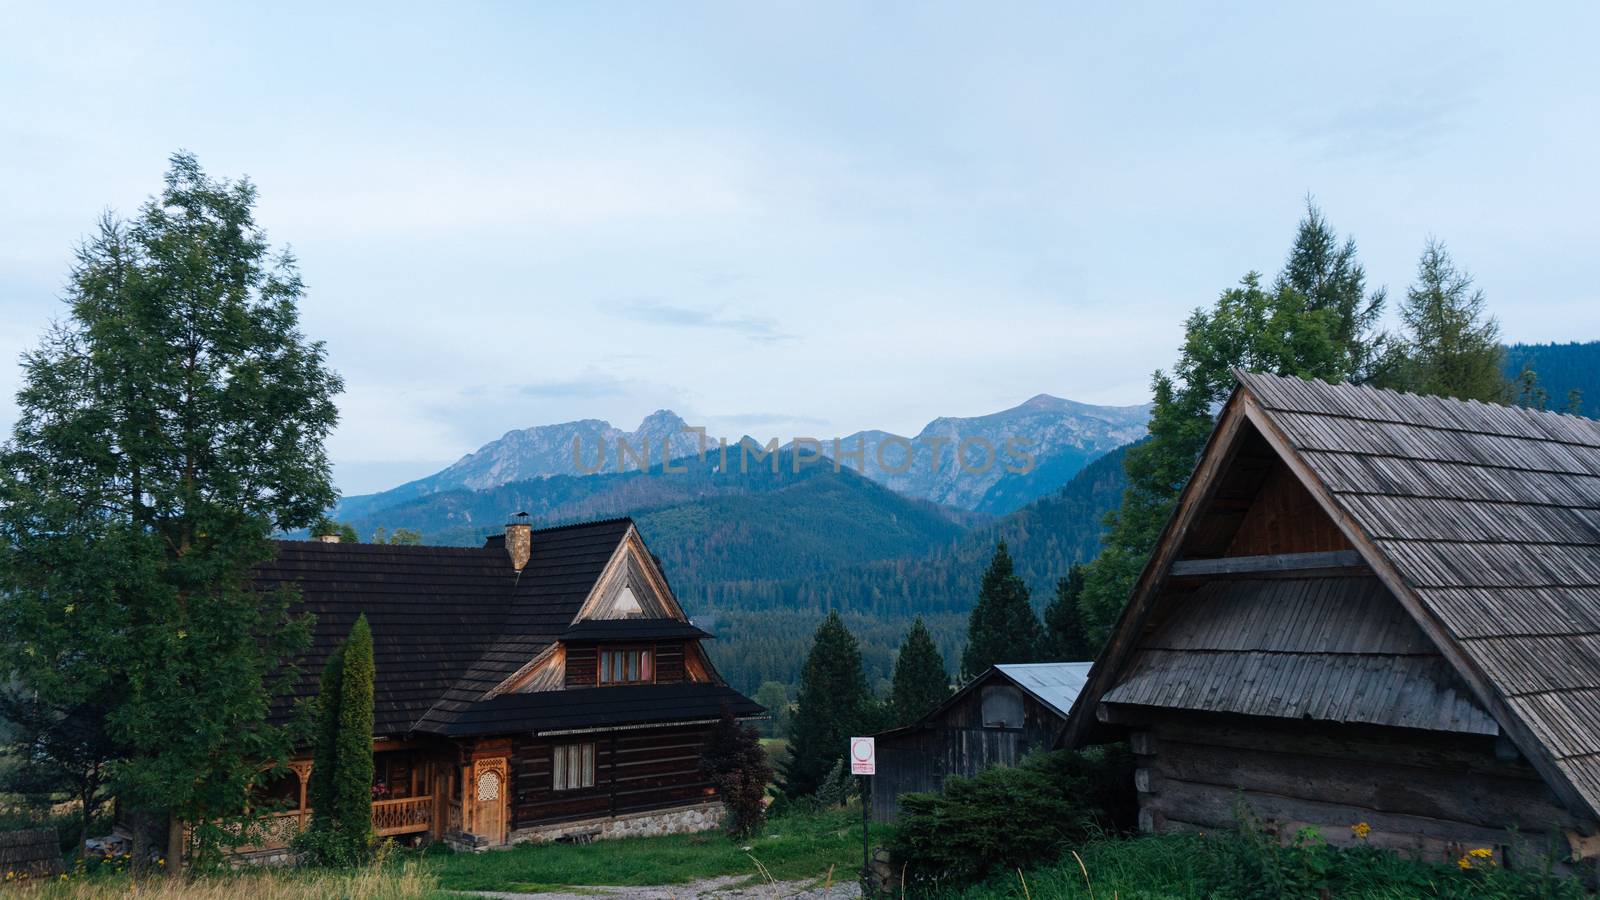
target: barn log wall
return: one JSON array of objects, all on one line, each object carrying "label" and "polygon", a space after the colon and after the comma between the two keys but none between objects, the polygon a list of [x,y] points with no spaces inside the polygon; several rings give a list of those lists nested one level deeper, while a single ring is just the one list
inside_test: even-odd
[{"label": "barn log wall", "polygon": [[1490,847],[1509,865],[1536,866],[1553,842],[1564,845],[1566,831],[1581,826],[1526,761],[1497,756],[1495,738],[1329,723],[1170,713],[1136,724],[1130,743],[1136,755],[1141,828],[1158,832],[1204,831],[1237,827],[1241,805],[1266,826],[1285,836],[1312,825],[1331,843],[1349,845],[1357,840],[1350,827],[1364,821],[1371,829],[1367,843],[1436,861],[1453,861],[1473,847]]},{"label": "barn log wall", "polygon": [[1030,696],[1023,694],[1024,723],[1022,728],[985,728],[982,721],[982,690],[977,690],[926,727],[879,736],[876,741],[877,773],[872,779],[872,813],[875,821],[890,822],[900,813],[900,795],[910,792],[938,792],[949,775],[970,777],[993,765],[1013,766],[1033,750],[1051,745],[1062,724],[1061,718]]},{"label": "barn log wall", "polygon": [[[700,760],[711,726],[642,729],[545,737],[518,737],[512,750],[512,828],[519,829],[590,818],[665,809],[703,802],[714,797],[714,786],[700,773]],[[588,742],[596,745],[594,787],[559,791],[552,790],[552,755],[554,746]]]}]

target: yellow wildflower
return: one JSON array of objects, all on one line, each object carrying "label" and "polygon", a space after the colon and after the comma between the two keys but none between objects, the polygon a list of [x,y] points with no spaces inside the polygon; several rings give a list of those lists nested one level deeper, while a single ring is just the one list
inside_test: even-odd
[{"label": "yellow wildflower", "polygon": [[1475,848],[1469,851],[1469,856],[1479,859],[1489,859],[1493,857],[1493,850],[1486,848]]},{"label": "yellow wildflower", "polygon": [[1464,870],[1469,870],[1474,866],[1468,856],[1463,856],[1457,861],[1457,865]]},{"label": "yellow wildflower", "polygon": [[1371,831],[1371,826],[1365,822],[1360,822],[1351,826],[1351,830],[1355,837],[1362,840],[1367,839]]}]

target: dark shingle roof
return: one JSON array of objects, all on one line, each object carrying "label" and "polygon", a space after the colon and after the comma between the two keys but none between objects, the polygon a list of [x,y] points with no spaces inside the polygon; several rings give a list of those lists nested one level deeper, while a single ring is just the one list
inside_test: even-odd
[{"label": "dark shingle roof", "polygon": [[452,737],[529,731],[544,733],[647,724],[667,724],[716,719],[725,706],[737,717],[758,716],[764,709],[723,684],[685,683],[627,686],[506,694],[475,704],[458,714],[441,732]]},{"label": "dark shingle roof", "polygon": [[1569,415],[1290,378],[1239,373],[1239,381],[1341,509],[1391,565],[1428,614],[1433,617],[1592,810],[1600,810],[1600,421]]},{"label": "dark shingle roof", "polygon": [[[259,586],[296,585],[300,594],[300,609],[315,615],[312,644],[300,661],[300,677],[289,694],[279,698],[273,710],[279,719],[288,715],[295,701],[313,696],[328,655],[343,641],[357,617],[365,613],[373,632],[377,678],[375,686],[375,733],[392,735],[415,731],[445,733],[461,715],[489,722],[473,710],[485,704],[480,698],[564,635],[604,569],[633,525],[630,519],[623,518],[536,530],[530,560],[519,574],[511,568],[503,547],[461,548],[281,541],[275,560],[257,569]],[[580,700],[534,702],[526,708],[557,712],[563,703],[594,707],[594,693]],[[515,707],[504,702],[492,710]]]}]

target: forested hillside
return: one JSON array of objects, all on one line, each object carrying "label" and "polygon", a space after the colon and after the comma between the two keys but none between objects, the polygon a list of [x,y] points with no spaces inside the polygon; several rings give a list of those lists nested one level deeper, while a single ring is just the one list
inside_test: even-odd
[{"label": "forested hillside", "polygon": [[1055,493],[994,522],[974,528],[951,545],[921,555],[873,562],[806,579],[769,579],[706,583],[703,595],[693,593],[701,586],[686,584],[677,590],[720,639],[711,647],[718,667],[735,687],[753,692],[763,681],[794,682],[812,634],[828,609],[844,611],[846,623],[860,640],[869,678],[875,682],[888,678],[895,650],[915,616],[922,615],[952,670],[964,638],[967,614],[977,597],[979,581],[997,540],[1005,539],[1037,608],[1046,605],[1071,562],[1091,560],[1097,552],[1102,517],[1117,505],[1127,480],[1122,467],[1126,446],[1096,460]]},{"label": "forested hillside", "polygon": [[774,471],[768,463],[721,471],[714,457],[701,464],[692,458],[674,463],[674,471],[542,478],[481,490],[455,489],[434,493],[346,519],[364,539],[380,528],[415,530],[430,544],[474,546],[501,529],[509,512],[526,511],[540,525],[632,515],[653,551],[661,558],[677,592],[696,608],[707,584],[750,579],[758,573],[775,579],[799,579],[873,560],[917,554],[955,543],[975,516],[901,496],[846,469],[836,472],[829,463],[812,464],[794,473],[791,458],[785,454]]},{"label": "forested hillside", "polygon": [[1526,365],[1537,374],[1540,386],[1548,393],[1548,408],[1562,411],[1566,408],[1569,391],[1581,391],[1582,414],[1592,417],[1600,417],[1600,341],[1561,343],[1515,344],[1507,346],[1502,368],[1508,378],[1515,379]]}]

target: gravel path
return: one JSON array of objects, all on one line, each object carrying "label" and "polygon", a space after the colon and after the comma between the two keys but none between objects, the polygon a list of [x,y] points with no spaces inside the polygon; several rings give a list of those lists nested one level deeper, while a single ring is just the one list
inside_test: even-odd
[{"label": "gravel path", "polygon": [[836,883],[825,889],[820,879],[792,881],[746,887],[737,886],[748,879],[744,876],[726,876],[678,885],[623,887],[586,887],[570,892],[514,893],[506,892],[474,892],[475,896],[505,900],[593,900],[597,897],[622,898],[629,900],[779,900],[844,900],[861,897],[860,885],[853,881]]}]

